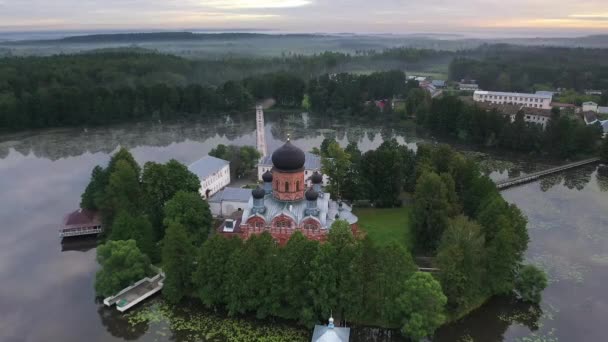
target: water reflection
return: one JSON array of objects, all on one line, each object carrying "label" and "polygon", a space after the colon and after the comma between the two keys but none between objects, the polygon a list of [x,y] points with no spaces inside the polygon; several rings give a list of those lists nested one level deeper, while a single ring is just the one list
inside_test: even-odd
[{"label": "water reflection", "polygon": [[63,238],[60,243],[62,252],[76,251],[81,252],[87,252],[97,247],[98,241],[97,237],[69,237],[67,238]]},{"label": "water reflection", "polygon": [[114,307],[108,308],[101,303],[97,302],[97,310],[101,323],[112,336],[125,340],[136,340],[145,335],[149,328],[149,324],[145,322],[142,322],[135,325],[130,324],[128,318],[119,312]]},{"label": "water reflection", "polygon": [[[152,161],[163,162],[173,158],[186,163],[196,160],[220,143],[242,145],[255,143],[255,116],[234,114],[185,122],[132,124],[101,128],[52,130],[0,136],[0,233],[4,237],[0,241],[0,341],[79,341],[83,340],[106,341],[132,340],[185,341],[189,338],[163,330],[154,324],[131,327],[123,316],[94,302],[93,280],[96,269],[94,240],[67,240],[61,245],[56,232],[62,215],[76,207],[94,165],[106,163],[111,153],[119,146],[130,148],[138,162]],[[560,340],[603,340],[608,307],[604,284],[608,283],[608,166],[589,166],[550,177],[502,192],[507,200],[518,205],[528,217],[531,240],[527,260],[547,267],[552,281],[539,309],[518,302],[511,298],[496,298],[463,319],[441,329],[435,340],[452,341],[469,337],[477,341],[516,340],[535,332],[546,335],[554,328]],[[422,140],[413,128],[401,128],[393,123],[379,120],[355,121],[351,118],[318,117],[300,114],[268,113],[266,133],[270,150],[277,147],[291,134],[296,144],[306,150],[319,146],[324,138],[335,138],[344,146],[355,141],[362,151],[377,148],[385,139],[392,138],[413,148]],[[550,162],[477,153],[471,153],[482,163],[485,173],[494,179],[519,176],[552,166]],[[353,341],[403,341],[398,332],[359,327],[354,327]]]},{"label": "water reflection", "polygon": [[599,189],[604,192],[608,192],[608,165],[600,165],[602,166],[598,167],[596,178]]},{"label": "water reflection", "polygon": [[[167,147],[178,144],[202,143],[206,146],[198,155],[203,155],[219,143],[250,144],[255,143],[255,117],[246,113],[199,119],[186,122],[155,123],[151,122],[128,124],[110,127],[61,129],[30,132],[0,136],[0,158],[6,158],[12,149],[24,156],[31,154],[36,157],[49,159],[55,161],[62,158],[79,156],[88,153],[99,153],[110,154],[120,146],[130,149],[141,147]],[[305,145],[318,145],[325,138],[334,138],[346,144],[353,142],[360,144],[362,150],[376,148],[384,140],[395,137],[399,138],[401,143],[413,143],[417,140],[414,130],[401,130],[397,133],[394,127],[384,126],[381,122],[365,123],[365,128],[361,128],[361,123],[351,120],[343,121],[339,118],[323,118],[297,114],[268,113],[266,117],[267,127],[267,137],[269,145],[277,145],[286,140],[289,133],[293,141],[302,140]]]},{"label": "water reflection", "polygon": [[436,332],[434,341],[504,341],[507,330],[515,325],[519,325],[524,327],[533,332],[538,330],[543,312],[540,307],[519,301],[513,297],[497,297],[492,299],[481,308],[473,312],[459,321],[450,324],[443,327]]}]

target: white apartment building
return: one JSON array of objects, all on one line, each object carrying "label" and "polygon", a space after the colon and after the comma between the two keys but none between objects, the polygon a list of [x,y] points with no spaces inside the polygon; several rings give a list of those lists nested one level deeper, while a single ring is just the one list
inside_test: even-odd
[{"label": "white apartment building", "polygon": [[198,176],[201,186],[200,193],[203,198],[209,198],[228,185],[231,181],[230,172],[230,166],[228,161],[210,156],[206,156],[192,164],[188,168],[191,172]]},{"label": "white apartment building", "polygon": [[483,102],[497,104],[510,104],[519,105],[531,108],[551,109],[552,96],[547,94],[537,94],[515,93],[502,92],[484,91],[478,91],[480,90],[474,92],[474,96],[473,98],[475,102]]},{"label": "white apartment building", "polygon": [[479,86],[476,84],[459,83],[459,90],[464,91],[475,91],[479,90]]}]

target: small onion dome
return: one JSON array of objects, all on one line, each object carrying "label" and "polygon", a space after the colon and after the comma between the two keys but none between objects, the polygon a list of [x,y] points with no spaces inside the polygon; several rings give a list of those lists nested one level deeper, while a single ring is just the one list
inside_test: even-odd
[{"label": "small onion dome", "polygon": [[315,201],[317,200],[319,196],[318,192],[313,189],[314,188],[310,188],[306,191],[305,196],[308,201]]},{"label": "small onion dome", "polygon": [[275,151],[272,156],[272,162],[275,167],[280,170],[285,171],[297,171],[302,169],[305,163],[305,154],[302,150],[295,146],[288,140],[284,145]]},{"label": "small onion dome", "polygon": [[268,171],[266,171],[262,176],[262,178],[264,182],[271,182],[273,181],[273,177],[272,172]]},{"label": "small onion dome", "polygon": [[254,199],[260,199],[264,198],[265,194],[265,192],[262,188],[258,187],[256,189],[252,190],[252,195]]},{"label": "small onion dome", "polygon": [[311,180],[313,184],[322,184],[323,180],[323,177],[319,172],[315,171],[311,177]]}]

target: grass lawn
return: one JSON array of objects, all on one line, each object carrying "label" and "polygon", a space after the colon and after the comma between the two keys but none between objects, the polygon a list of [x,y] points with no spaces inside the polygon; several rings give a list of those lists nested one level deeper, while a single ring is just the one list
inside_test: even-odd
[{"label": "grass lawn", "polygon": [[411,207],[404,207],[400,208],[381,209],[373,208],[360,208],[355,209],[354,214],[358,216],[359,220],[359,227],[375,242],[380,245],[395,241],[401,244],[411,251],[413,247],[413,237],[411,231],[411,220],[410,222]]}]

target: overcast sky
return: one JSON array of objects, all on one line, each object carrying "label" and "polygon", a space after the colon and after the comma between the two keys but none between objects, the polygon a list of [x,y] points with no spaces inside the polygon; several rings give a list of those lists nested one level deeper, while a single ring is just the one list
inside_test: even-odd
[{"label": "overcast sky", "polygon": [[608,0],[0,0],[0,31],[25,30],[162,29],[215,29],[250,28],[292,32],[328,32],[391,33],[477,31],[492,30],[504,31],[531,30],[550,32],[608,32]]}]

